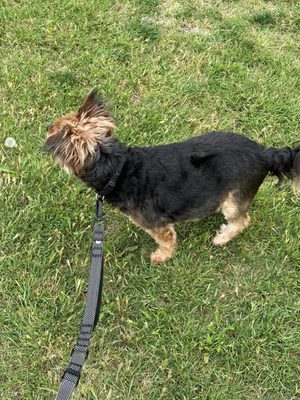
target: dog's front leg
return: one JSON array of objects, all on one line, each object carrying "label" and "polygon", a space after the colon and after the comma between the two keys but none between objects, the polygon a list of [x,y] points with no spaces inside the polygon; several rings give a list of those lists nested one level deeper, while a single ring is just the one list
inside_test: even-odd
[{"label": "dog's front leg", "polygon": [[144,229],[156,242],[158,244],[158,248],[151,254],[151,263],[156,264],[163,263],[172,257],[176,248],[176,233],[173,224],[169,224],[163,227],[151,229]]},{"label": "dog's front leg", "polygon": [[162,227],[158,228],[154,228],[150,229],[143,226],[142,219],[136,214],[127,214],[131,221],[137,225],[150,235],[155,241],[158,245],[158,247],[151,255],[151,263],[156,264],[163,263],[172,257],[176,248],[176,233],[173,224],[168,224]]}]

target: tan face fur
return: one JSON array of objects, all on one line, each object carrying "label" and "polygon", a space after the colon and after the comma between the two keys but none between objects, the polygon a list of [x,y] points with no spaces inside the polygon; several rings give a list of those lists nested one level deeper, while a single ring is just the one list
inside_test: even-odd
[{"label": "tan face fur", "polygon": [[105,142],[108,138],[112,136],[115,130],[115,124],[110,114],[106,108],[101,98],[98,97],[96,90],[92,90],[87,96],[83,104],[78,111],[69,113],[64,116],[57,119],[49,126],[44,149],[52,154],[56,161],[68,171],[77,175],[84,167],[86,159],[89,155],[93,156],[98,145]]}]

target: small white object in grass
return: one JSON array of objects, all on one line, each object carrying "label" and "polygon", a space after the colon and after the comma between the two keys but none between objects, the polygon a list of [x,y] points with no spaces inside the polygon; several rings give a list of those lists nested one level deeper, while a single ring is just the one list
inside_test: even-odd
[{"label": "small white object in grass", "polygon": [[16,141],[15,139],[11,137],[7,137],[5,141],[4,145],[9,148],[12,148],[16,146]]}]

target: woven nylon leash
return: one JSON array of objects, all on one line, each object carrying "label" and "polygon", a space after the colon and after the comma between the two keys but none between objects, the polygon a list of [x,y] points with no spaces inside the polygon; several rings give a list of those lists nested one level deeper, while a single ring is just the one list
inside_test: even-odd
[{"label": "woven nylon leash", "polygon": [[58,392],[54,400],[67,400],[71,399],[73,393],[79,381],[83,365],[88,355],[88,348],[92,333],[98,321],[101,304],[102,287],[103,279],[103,248],[104,232],[106,225],[106,219],[102,214],[103,198],[97,195],[96,206],[96,217],[94,222],[93,235],[93,240],[90,263],[90,271],[86,301],[83,317],[77,341],[71,353],[69,364],[64,372]]}]

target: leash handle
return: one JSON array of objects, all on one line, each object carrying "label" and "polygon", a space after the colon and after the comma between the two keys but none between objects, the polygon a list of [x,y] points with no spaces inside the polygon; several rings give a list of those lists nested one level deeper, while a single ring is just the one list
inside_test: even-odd
[{"label": "leash handle", "polygon": [[88,356],[88,349],[92,333],[97,323],[101,306],[103,279],[104,262],[103,251],[104,233],[106,226],[106,219],[103,215],[103,198],[97,195],[96,202],[96,213],[93,230],[93,241],[90,262],[90,270],[87,294],[82,321],[76,344],[73,348],[68,366],[64,372],[59,389],[54,400],[67,400],[71,399],[73,393],[79,381],[84,363]]}]

